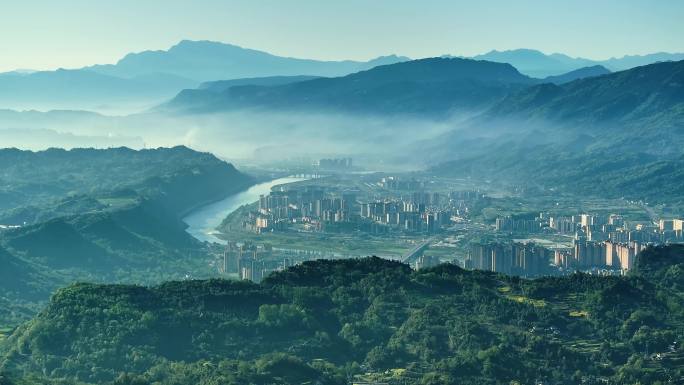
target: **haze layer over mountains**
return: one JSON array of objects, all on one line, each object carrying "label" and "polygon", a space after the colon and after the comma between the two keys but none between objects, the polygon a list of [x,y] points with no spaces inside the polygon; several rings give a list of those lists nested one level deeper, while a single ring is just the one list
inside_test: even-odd
[{"label": "haze layer over mountains", "polygon": [[[128,54],[115,64],[99,64],[77,69],[63,69],[35,72],[28,70],[19,70],[0,74],[0,102],[3,108],[23,110],[81,109],[120,114],[143,110],[172,97],[182,89],[194,88],[203,82],[261,77],[306,75],[332,77],[341,76],[382,65],[408,61],[408,57],[393,55],[383,56],[364,62],[348,60],[338,61],[325,61],[276,56],[269,53],[216,42],[183,40],[167,50],[146,51]],[[587,67],[601,66],[612,72],[661,61],[683,60],[684,54],[657,53],[643,56],[627,56],[600,61],[571,57],[557,53],[549,55],[534,50],[519,49],[507,51],[493,51],[473,57],[473,59],[513,64],[522,74],[538,78],[560,75]]]},{"label": "haze layer over mountains", "polygon": [[[0,107],[14,107],[4,101],[52,104],[53,109],[63,103],[84,108],[95,104],[117,111],[130,104],[147,105],[141,112],[116,116],[84,111],[23,112],[0,110],[0,137],[7,140],[6,145],[36,150],[50,147],[171,146],[181,144],[233,159],[255,159],[264,162],[300,157],[353,156],[368,168],[430,169],[453,176],[522,178],[539,171],[556,184],[568,174],[566,168],[581,160],[597,166],[613,161],[610,178],[630,169],[630,175],[647,175],[656,171],[676,181],[684,123],[684,63],[680,54],[633,56],[599,62],[557,54],[547,55],[532,50],[494,51],[472,58],[447,57],[412,60],[398,56],[384,56],[367,62],[291,59],[221,43],[183,41],[167,51],[148,51],[128,55],[114,65],[98,65],[75,70],[0,75]],[[619,182],[614,188],[615,194],[630,194]],[[585,169],[580,178],[600,174]],[[586,186],[596,182],[589,177]],[[554,165],[546,171],[542,165]]]}]

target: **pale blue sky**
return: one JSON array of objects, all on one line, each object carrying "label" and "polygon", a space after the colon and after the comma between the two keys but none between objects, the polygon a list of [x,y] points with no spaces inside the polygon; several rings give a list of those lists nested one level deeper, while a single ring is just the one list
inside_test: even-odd
[{"label": "pale blue sky", "polygon": [[60,67],[70,68],[99,63],[113,63],[126,53],[150,49],[165,49],[182,39],[222,41],[281,55],[321,59],[367,59],[380,55],[394,53],[417,58],[444,54],[473,55],[494,49],[533,48],[549,53],[559,52],[596,59],[661,51],[684,52],[684,0],[577,0],[567,1],[539,0],[481,1],[435,0],[408,1],[396,0],[295,1],[275,0],[227,1],[211,0],[182,1],[178,0],[1,0],[0,5],[0,72],[18,68],[45,69]]}]

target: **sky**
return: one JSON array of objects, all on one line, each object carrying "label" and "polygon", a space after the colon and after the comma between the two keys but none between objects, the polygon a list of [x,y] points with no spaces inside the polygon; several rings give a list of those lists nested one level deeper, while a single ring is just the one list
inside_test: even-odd
[{"label": "sky", "polygon": [[523,0],[497,1],[425,0],[415,1],[393,0],[299,0],[247,0],[243,1],[217,0],[0,0],[0,70],[74,68],[95,64],[114,63],[127,53],[153,49],[166,49],[184,39],[221,41],[284,56],[331,60],[346,59],[365,60],[382,55],[397,54],[417,58],[447,54],[469,56],[497,49],[534,48],[546,53],[558,52],[593,59],[657,52],[684,52],[684,1],[676,0]]}]

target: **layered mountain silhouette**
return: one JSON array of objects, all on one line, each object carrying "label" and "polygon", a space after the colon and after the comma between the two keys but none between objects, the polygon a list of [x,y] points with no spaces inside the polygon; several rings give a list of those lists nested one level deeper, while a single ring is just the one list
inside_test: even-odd
[{"label": "layered mountain silhouette", "polygon": [[585,67],[601,65],[612,71],[619,71],[658,62],[684,60],[684,53],[658,53],[643,55],[624,56],[620,58],[613,58],[606,60],[594,60],[582,58],[575,58],[564,54],[556,53],[548,55],[536,50],[528,49],[517,49],[502,51],[494,50],[484,54],[473,56],[474,59],[508,63],[513,65],[521,72],[527,75],[540,78],[558,75]]},{"label": "layered mountain silhouette", "polygon": [[234,45],[210,41],[195,41],[185,40],[165,51],[147,51],[129,54],[113,65],[98,65],[87,68],[92,71],[113,76],[128,78],[153,73],[165,73],[200,81],[207,81],[256,77],[310,75],[317,76],[339,76],[371,68],[376,66],[410,60],[406,58],[393,55],[381,57],[365,62],[347,60],[341,61],[324,61],[277,56],[261,51],[244,48]]},{"label": "layered mountain silhouette", "polygon": [[[289,83],[297,77],[339,77],[381,66],[399,63],[411,60],[406,57],[393,55],[383,56],[367,61],[324,61],[277,56],[269,53],[218,42],[183,40],[167,50],[147,51],[128,54],[115,64],[95,65],[79,69],[48,71],[14,71],[0,74],[0,108],[49,110],[54,109],[84,109],[105,112],[125,113],[143,110],[172,98],[183,89],[192,89],[204,82],[245,80],[245,84],[262,86]],[[505,51],[492,51],[472,59],[511,64],[524,75],[557,83],[561,83],[590,75],[594,76],[598,73],[583,68],[601,65],[611,71],[618,71],[655,62],[684,59],[684,54],[672,53],[658,53],[640,56],[628,56],[601,61],[572,57],[562,54],[547,55],[539,51],[527,49]],[[553,78],[578,69],[579,72],[559,78]]]},{"label": "layered mountain silhouette", "polygon": [[252,78],[244,78],[229,80],[223,80],[204,82],[197,88],[204,90],[209,90],[213,92],[222,92],[232,87],[249,85],[256,86],[276,86],[310,80],[318,78],[317,76],[301,75],[296,76],[275,76]]},{"label": "layered mountain silhouette", "polygon": [[490,110],[487,115],[491,117],[512,117],[528,119],[542,119],[566,123],[585,123],[618,122],[625,123],[647,121],[659,121],[661,125],[673,120],[680,123],[684,122],[684,61],[657,63],[607,75],[582,79],[559,85],[545,84],[534,86],[510,95]]},{"label": "layered mountain silhouette", "polygon": [[185,90],[161,109],[185,112],[218,112],[241,108],[276,109],[293,109],[317,111],[336,111],[372,113],[394,113],[443,114],[453,110],[482,108],[502,98],[511,92],[519,90],[538,81],[521,74],[512,65],[458,58],[431,58],[386,65],[338,78],[323,78],[275,86],[246,85],[229,87],[221,92],[210,90]]},{"label": "layered mountain silhouette", "polygon": [[352,61],[323,61],[282,57],[259,51],[222,43],[205,41],[182,41],[169,49],[161,51],[147,51],[129,54],[115,64],[96,65],[79,69],[33,72],[17,71],[0,74],[0,108],[49,110],[54,109],[84,109],[109,112],[132,111],[145,109],[171,98],[183,89],[197,87],[201,82],[245,78],[281,76],[339,76],[372,68],[376,66],[404,61],[408,58],[391,55],[377,58],[366,62]]},{"label": "layered mountain silhouette", "polygon": [[543,79],[544,82],[559,84],[567,83],[575,80],[592,77],[604,75],[611,73],[612,72],[603,66],[599,65],[585,67],[560,75],[554,76],[550,76]]},{"label": "layered mountain silhouette", "polygon": [[530,76],[541,78],[557,75],[585,67],[597,64],[588,59],[574,58],[561,54],[547,55],[539,51],[530,49],[517,49],[515,50],[501,51],[493,50],[484,54],[473,56],[474,59],[491,61],[495,62],[508,63],[514,66],[522,72]]},{"label": "layered mountain silhouette", "polygon": [[129,78],[122,78],[83,69],[68,70],[60,69],[55,71],[44,71],[29,73],[12,73],[0,74],[0,104],[3,108],[48,110],[78,108],[108,111],[130,105],[140,108],[148,107],[177,93],[180,89],[197,86],[198,82],[170,74],[157,73],[151,74],[143,74]]}]

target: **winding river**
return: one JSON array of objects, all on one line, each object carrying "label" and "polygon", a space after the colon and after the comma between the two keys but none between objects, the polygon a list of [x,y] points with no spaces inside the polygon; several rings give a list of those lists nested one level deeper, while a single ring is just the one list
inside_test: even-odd
[{"label": "winding river", "polygon": [[248,189],[239,193],[230,196],[222,200],[199,208],[182,219],[189,227],[185,230],[198,240],[203,241],[221,243],[226,243],[215,235],[217,235],[216,227],[231,213],[243,205],[250,204],[257,201],[262,194],[267,195],[273,186],[285,184],[305,180],[305,178],[285,177],[254,185]]}]

